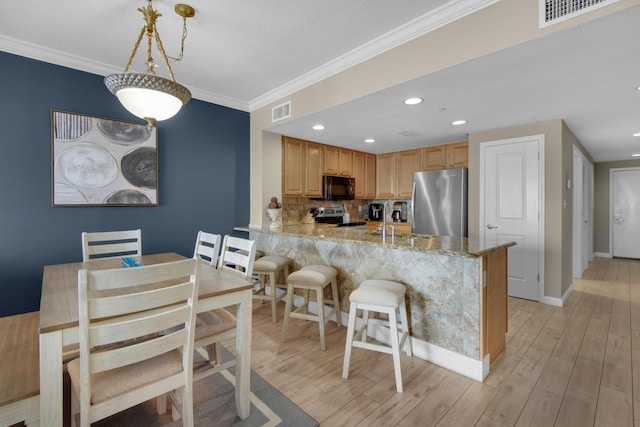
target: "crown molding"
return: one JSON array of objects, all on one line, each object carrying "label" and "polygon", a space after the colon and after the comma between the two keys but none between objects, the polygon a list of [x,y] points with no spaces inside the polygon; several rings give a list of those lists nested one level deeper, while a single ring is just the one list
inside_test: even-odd
[{"label": "crown molding", "polygon": [[[69,68],[103,76],[122,72],[122,68],[116,68],[108,64],[53,49],[46,48],[42,46],[20,40],[0,35],[0,50],[9,53]],[[247,102],[208,91],[202,89],[189,87],[193,98],[239,110],[249,112],[249,105]]]},{"label": "crown molding", "polygon": [[313,70],[249,102],[249,111],[254,111],[341,72],[349,68],[398,46],[478,11],[499,1],[500,0],[453,0],[428,13],[421,16]]}]

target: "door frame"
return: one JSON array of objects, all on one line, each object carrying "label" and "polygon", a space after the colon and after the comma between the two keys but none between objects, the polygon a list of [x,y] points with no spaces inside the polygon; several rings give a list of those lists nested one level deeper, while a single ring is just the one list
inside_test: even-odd
[{"label": "door frame", "polygon": [[640,167],[625,167],[623,168],[613,168],[609,169],[609,205],[608,209],[609,225],[609,253],[611,258],[615,257],[614,256],[613,239],[613,231],[614,221],[612,213],[613,211],[613,197],[614,193],[613,184],[613,173],[620,171],[640,171]]},{"label": "door frame", "polygon": [[[539,217],[538,240],[538,302],[545,302],[545,297],[544,293],[545,285],[545,276],[544,272],[545,258],[545,183],[545,134],[537,134],[528,136],[489,141],[480,143],[480,159],[479,164],[480,168],[479,215],[479,234],[483,233],[485,221],[485,166],[486,156],[485,152],[486,148],[499,145],[503,145],[526,142],[533,140],[537,140],[538,146],[538,189]],[[479,238],[483,238],[480,234]]]},{"label": "door frame", "polygon": [[[566,185],[572,189],[572,204],[573,208],[572,217],[572,278],[580,278],[588,266],[588,263],[593,260],[593,226],[594,208],[593,204],[594,196],[593,170],[594,166],[579,148],[573,144],[572,169],[572,175],[573,185]],[[582,255],[584,255],[584,263],[581,262]],[[584,223],[585,219],[587,221],[586,228]]]}]

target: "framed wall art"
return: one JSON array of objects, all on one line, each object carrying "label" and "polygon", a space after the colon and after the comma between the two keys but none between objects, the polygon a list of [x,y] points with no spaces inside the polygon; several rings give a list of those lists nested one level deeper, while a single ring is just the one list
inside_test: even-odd
[{"label": "framed wall art", "polygon": [[68,112],[52,110],[52,206],[158,206],[157,141],[157,128],[137,123],[115,120]]}]

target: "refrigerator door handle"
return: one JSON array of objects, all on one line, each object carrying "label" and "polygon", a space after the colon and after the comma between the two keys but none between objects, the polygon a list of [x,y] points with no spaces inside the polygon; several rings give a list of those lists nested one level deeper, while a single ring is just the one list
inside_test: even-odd
[{"label": "refrigerator door handle", "polygon": [[[416,186],[415,179],[412,183],[412,188],[411,207],[411,221],[415,226],[415,198]],[[413,224],[412,227],[413,229]]]}]

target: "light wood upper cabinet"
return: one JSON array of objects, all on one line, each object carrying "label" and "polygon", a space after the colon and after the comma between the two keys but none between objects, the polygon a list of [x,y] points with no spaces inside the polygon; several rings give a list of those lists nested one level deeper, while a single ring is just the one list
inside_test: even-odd
[{"label": "light wood upper cabinet", "polygon": [[447,151],[445,145],[434,146],[426,147],[422,148],[422,170],[426,171],[443,169],[447,167]]},{"label": "light wood upper cabinet", "polygon": [[455,143],[449,144],[446,145],[447,149],[447,167],[449,168],[468,167],[468,141],[463,141]]},{"label": "light wood upper cabinet", "polygon": [[306,157],[305,161],[306,171],[305,178],[306,190],[304,194],[305,196],[318,197],[322,197],[322,176],[323,154],[323,148],[321,144],[306,141],[305,153]]},{"label": "light wood upper cabinet", "polygon": [[434,170],[464,167],[468,167],[468,140],[455,143],[425,147],[421,149],[422,155],[422,171]]},{"label": "light wood upper cabinet", "polygon": [[355,179],[355,190],[354,194],[356,199],[370,198],[374,198],[376,194],[376,155],[362,152],[354,151],[353,154],[353,175]]},{"label": "light wood upper cabinet", "polygon": [[374,154],[366,153],[365,156],[365,172],[366,178],[364,198],[376,198],[376,157]]},{"label": "light wood upper cabinet", "polygon": [[322,148],[324,148],[324,162],[323,173],[327,175],[338,175],[340,171],[340,149],[337,147],[326,145]]},{"label": "light wood upper cabinet", "polygon": [[354,156],[355,152],[351,150],[345,149],[340,149],[340,166],[339,175],[349,177],[354,177]]},{"label": "light wood upper cabinet", "polygon": [[305,149],[306,141],[288,137],[282,137],[283,168],[283,186],[282,190],[283,196],[300,196],[304,195],[305,189],[305,168],[304,164],[305,158]]},{"label": "light wood upper cabinet", "polygon": [[323,173],[327,175],[354,177],[354,152],[355,151],[332,146],[326,145],[324,147],[324,162]]},{"label": "light wood upper cabinet", "polygon": [[395,152],[396,166],[396,175],[397,183],[395,189],[395,193],[394,197],[406,199],[412,197],[413,177],[413,173],[421,170],[421,150],[419,149]]},{"label": "light wood upper cabinet", "polygon": [[283,177],[282,181],[283,185],[282,192],[283,196],[298,197],[302,196],[313,197],[320,197],[322,194],[322,167],[324,150],[321,144],[316,143],[283,136],[282,141],[283,165]]},{"label": "light wood upper cabinet", "polygon": [[393,198],[395,193],[395,176],[396,170],[395,153],[378,154],[376,161],[377,161],[377,187],[376,194],[378,198]]}]

